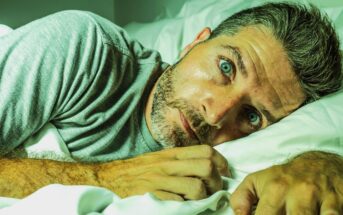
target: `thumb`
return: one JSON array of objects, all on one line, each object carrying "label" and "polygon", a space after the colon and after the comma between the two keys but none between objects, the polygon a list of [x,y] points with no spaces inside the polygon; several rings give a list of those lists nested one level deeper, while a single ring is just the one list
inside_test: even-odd
[{"label": "thumb", "polygon": [[248,175],[243,181],[234,192],[231,197],[230,200],[230,205],[234,211],[235,215],[250,215],[252,211],[253,207],[257,202],[258,198],[255,192],[255,186],[252,177],[254,176]]}]

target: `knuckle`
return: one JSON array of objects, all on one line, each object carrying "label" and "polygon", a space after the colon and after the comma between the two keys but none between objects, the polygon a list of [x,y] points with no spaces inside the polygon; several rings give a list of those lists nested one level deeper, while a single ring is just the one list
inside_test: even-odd
[{"label": "knuckle", "polygon": [[214,163],[210,160],[204,160],[203,163],[204,168],[202,174],[203,177],[207,178],[211,177],[215,168],[216,168]]},{"label": "knuckle", "polygon": [[190,198],[193,199],[201,199],[206,197],[206,189],[204,183],[199,179],[193,179],[192,182],[191,191],[192,191],[190,195]]},{"label": "knuckle", "polygon": [[204,154],[205,157],[207,158],[211,158],[213,157],[215,152],[213,148],[211,146],[207,145],[201,145],[202,149],[201,149]]},{"label": "knuckle", "polygon": [[284,192],[282,193],[286,192],[287,188],[288,188],[288,184],[287,181],[281,178],[278,178],[271,180],[269,186],[268,185],[269,190],[273,191]]},{"label": "knuckle", "polygon": [[137,175],[136,181],[137,181],[142,184],[146,185],[150,185],[149,186],[153,184],[162,179],[160,174],[152,172],[149,172],[142,174],[138,176]]},{"label": "knuckle", "polygon": [[299,190],[300,191],[306,193],[308,195],[313,195],[320,191],[320,187],[316,184],[313,182],[305,181],[303,181],[299,183],[297,187]]},{"label": "knuckle", "polygon": [[246,182],[251,181],[256,177],[256,173],[252,173],[248,175],[244,178],[243,182]]},{"label": "knuckle", "polygon": [[218,180],[218,182],[214,184],[214,189],[213,193],[223,189],[224,188],[224,184],[222,180],[220,180],[222,179]]},{"label": "knuckle", "polygon": [[204,186],[201,180],[197,179],[196,178],[193,182],[193,188],[196,193],[199,193],[203,191]]}]

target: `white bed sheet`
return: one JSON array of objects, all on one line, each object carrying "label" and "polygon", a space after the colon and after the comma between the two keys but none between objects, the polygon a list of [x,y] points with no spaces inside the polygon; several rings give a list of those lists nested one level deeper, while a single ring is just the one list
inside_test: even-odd
[{"label": "white bed sheet", "polygon": [[[227,206],[230,194],[239,185],[240,180],[224,178],[226,190],[220,191],[206,199],[199,201],[175,202],[177,201],[160,201],[151,194],[147,194],[140,196],[135,196],[123,199],[119,198],[115,193],[103,188],[91,186],[66,186],[57,184],[44,187],[27,197],[21,200],[12,198],[0,197],[0,215],[35,214],[35,215],[56,214],[66,214],[70,215],[83,214],[91,215],[95,214],[112,215],[116,214],[131,215],[136,215],[138,211],[143,215],[160,215],[162,210],[164,215],[187,214],[212,214],[217,213],[233,214]],[[51,124],[47,124],[37,134],[26,141],[23,148],[15,155],[18,157],[22,156],[32,158],[41,159],[50,159],[74,162],[55,126]]]},{"label": "white bed sheet", "polygon": [[[5,198],[0,199],[0,207],[6,207],[0,210],[0,214],[46,214],[50,209],[50,214],[104,214],[108,215],[117,214],[138,214],[161,214],[161,210],[165,214],[220,214],[233,215],[232,211],[225,202],[241,181],[247,174],[284,161],[294,155],[306,151],[319,149],[325,151],[337,152],[343,156],[343,140],[342,136],[331,139],[336,133],[343,130],[343,121],[332,115],[338,111],[343,115],[343,109],[340,104],[332,105],[332,100],[338,100],[343,101],[343,93],[339,93],[320,100],[320,105],[312,104],[305,106],[280,122],[266,129],[244,138],[220,145],[215,148],[228,159],[235,179],[225,180],[227,189],[201,201],[188,201],[183,203],[171,201],[160,201],[149,194],[121,199],[110,191],[100,188],[88,186],[67,186],[57,185],[44,187],[37,192],[22,200],[16,200]],[[25,149],[27,156],[35,158],[48,158],[52,155],[54,159],[66,158],[71,161],[70,155],[65,149],[65,145],[54,126],[49,123],[37,134],[25,143]],[[317,124],[314,119],[325,122],[327,124]],[[312,132],[326,127],[325,131],[314,133]],[[296,127],[291,121],[298,120]],[[321,120],[327,118],[331,120]],[[79,211],[88,211],[83,213]]]},{"label": "white bed sheet", "polygon": [[218,192],[207,199],[196,201],[181,202],[173,201],[159,201],[152,195],[148,193],[142,196],[135,196],[123,199],[118,198],[115,194],[103,188],[88,186],[66,186],[55,184],[44,187],[23,200],[2,199],[2,206],[7,206],[0,210],[0,215],[47,215],[45,214],[54,215],[101,215],[138,215],[175,215],[212,214],[216,211],[219,212],[223,210],[227,210],[227,193],[224,191]]}]

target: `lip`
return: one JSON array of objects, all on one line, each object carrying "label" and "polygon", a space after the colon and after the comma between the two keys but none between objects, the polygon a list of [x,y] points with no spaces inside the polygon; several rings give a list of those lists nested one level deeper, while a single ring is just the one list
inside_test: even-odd
[{"label": "lip", "polygon": [[196,134],[192,128],[191,127],[189,123],[183,113],[179,110],[180,118],[185,131],[187,132],[189,136],[193,138],[198,140],[198,138]]}]

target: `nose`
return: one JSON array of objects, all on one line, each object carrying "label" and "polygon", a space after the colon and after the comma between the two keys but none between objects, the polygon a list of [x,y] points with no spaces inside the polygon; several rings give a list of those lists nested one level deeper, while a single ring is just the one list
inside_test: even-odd
[{"label": "nose", "polygon": [[225,98],[221,97],[222,98],[209,97],[203,100],[202,105],[202,110],[206,120],[208,124],[212,125],[218,129],[220,129],[224,123],[225,122],[230,119],[234,117],[236,112],[237,112],[239,104],[241,100],[240,96],[236,96],[236,97]]}]

